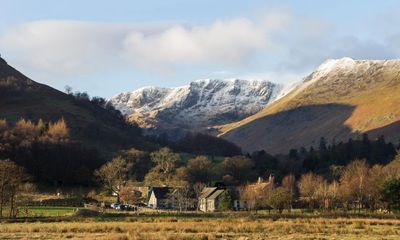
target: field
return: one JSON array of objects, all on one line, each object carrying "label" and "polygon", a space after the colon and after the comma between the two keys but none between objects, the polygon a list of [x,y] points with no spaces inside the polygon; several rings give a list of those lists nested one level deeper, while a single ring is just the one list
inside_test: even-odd
[{"label": "field", "polygon": [[21,209],[19,212],[18,217],[48,217],[65,216],[65,215],[73,213],[77,208],[71,207],[42,207],[38,206],[40,207],[28,207],[25,209]]},{"label": "field", "polygon": [[0,226],[0,239],[133,239],[244,239],[380,239],[399,239],[400,231],[400,220],[393,217],[353,217],[297,215],[253,214],[234,213],[218,214],[142,214],[138,215],[134,214],[112,213],[91,217],[86,217],[70,215],[62,217],[48,217],[36,219],[27,218],[9,222],[2,222]]}]

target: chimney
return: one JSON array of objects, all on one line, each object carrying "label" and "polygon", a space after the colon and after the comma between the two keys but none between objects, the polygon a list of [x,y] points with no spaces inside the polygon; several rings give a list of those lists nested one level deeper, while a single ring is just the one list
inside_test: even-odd
[{"label": "chimney", "polygon": [[262,183],[263,181],[262,177],[258,177],[258,179],[257,183]]},{"label": "chimney", "polygon": [[275,179],[274,174],[270,174],[269,177],[269,183],[274,184],[274,177]]}]

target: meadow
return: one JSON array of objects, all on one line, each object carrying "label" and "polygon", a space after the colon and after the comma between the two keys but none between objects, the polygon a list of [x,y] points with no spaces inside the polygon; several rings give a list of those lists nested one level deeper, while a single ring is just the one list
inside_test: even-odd
[{"label": "meadow", "polygon": [[68,213],[64,216],[57,217],[49,213],[48,217],[34,218],[30,217],[9,221],[2,222],[0,226],[0,239],[128,239],[164,239],[168,240],[195,239],[300,239],[399,239],[400,233],[400,219],[393,215],[377,215],[373,216],[355,215],[351,216],[329,215],[285,214],[281,215],[273,214],[226,213],[206,214],[192,213],[188,214],[168,213],[123,213],[117,212],[88,217],[78,214]]}]

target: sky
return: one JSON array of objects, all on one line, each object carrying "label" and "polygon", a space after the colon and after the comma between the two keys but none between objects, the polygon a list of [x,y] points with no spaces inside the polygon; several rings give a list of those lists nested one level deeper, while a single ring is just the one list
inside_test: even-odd
[{"label": "sky", "polygon": [[259,0],[234,1],[230,0],[148,0],[144,1],[128,0],[34,0],[0,0],[0,54],[10,64],[34,80],[62,90],[67,84],[77,91],[86,91],[92,96],[110,97],[121,92],[127,92],[146,86],[174,87],[185,85],[194,80],[207,78],[228,79],[234,78],[247,79],[261,79],[288,85],[300,81],[326,59],[349,57],[356,59],[392,59],[400,57],[400,2],[395,0],[376,1],[368,0],[337,0],[333,1],[307,0]]}]

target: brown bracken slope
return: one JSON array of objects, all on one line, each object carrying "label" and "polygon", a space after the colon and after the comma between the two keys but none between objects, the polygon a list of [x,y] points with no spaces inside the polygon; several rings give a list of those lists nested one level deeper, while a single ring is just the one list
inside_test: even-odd
[{"label": "brown bracken slope", "polygon": [[347,58],[336,60],[329,60],[324,63],[288,94],[256,114],[239,122],[219,127],[220,136],[234,142],[247,151],[253,151],[263,149],[271,153],[286,153],[290,148],[307,147],[318,144],[320,138],[324,137],[329,141],[339,141],[346,140],[351,137],[357,138],[363,133],[368,133],[372,139],[383,134],[387,140],[398,143],[400,136],[400,60],[377,61],[361,60],[354,60]]},{"label": "brown bracken slope", "polygon": [[121,120],[103,108],[88,101],[77,100],[73,96],[65,94],[48,86],[36,82],[30,79],[12,67],[8,65],[6,61],[0,58],[0,119],[5,119],[11,123],[23,118],[35,121],[42,119],[45,121],[56,121],[63,117],[71,131],[72,139],[81,142],[88,147],[96,147],[102,152],[107,153],[122,148],[134,145],[141,142],[140,130],[126,126]]}]

